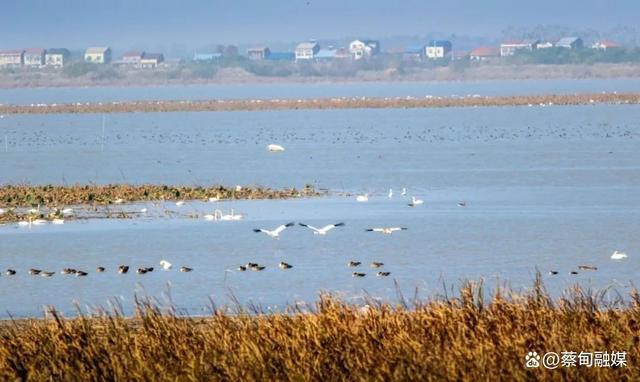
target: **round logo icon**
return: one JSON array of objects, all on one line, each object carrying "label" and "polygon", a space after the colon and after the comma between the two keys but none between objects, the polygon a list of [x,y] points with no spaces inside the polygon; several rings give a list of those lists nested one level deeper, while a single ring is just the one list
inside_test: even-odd
[{"label": "round logo icon", "polygon": [[553,352],[549,352],[544,355],[542,362],[543,366],[548,369],[554,369],[558,367],[560,363],[560,357],[557,353]]}]

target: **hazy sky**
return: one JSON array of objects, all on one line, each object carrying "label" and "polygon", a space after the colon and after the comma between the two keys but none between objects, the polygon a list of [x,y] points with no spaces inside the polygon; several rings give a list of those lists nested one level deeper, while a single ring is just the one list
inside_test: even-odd
[{"label": "hazy sky", "polygon": [[0,48],[49,47],[59,46],[77,48],[89,45],[109,45],[123,49],[137,46],[164,47],[178,44],[191,48],[218,42],[239,44],[359,36],[383,37],[397,35],[423,35],[430,32],[457,33],[478,36],[497,36],[508,25],[527,26],[542,24],[561,24],[579,28],[605,29],[619,24],[636,25],[640,14],[640,0],[534,0],[528,1],[506,0],[275,0],[58,0],[2,0],[0,11]]}]

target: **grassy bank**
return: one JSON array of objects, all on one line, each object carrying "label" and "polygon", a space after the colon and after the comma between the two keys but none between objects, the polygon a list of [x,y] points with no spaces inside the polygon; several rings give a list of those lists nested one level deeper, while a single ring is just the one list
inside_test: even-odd
[{"label": "grassy bank", "polygon": [[[274,189],[259,187],[231,187],[217,186],[201,187],[166,185],[142,185],[114,184],[112,185],[84,185],[64,186],[46,185],[42,186],[20,185],[10,185],[0,186],[0,208],[6,210],[0,216],[0,222],[8,222],[24,220],[30,218],[41,218],[56,217],[62,207],[79,205],[102,206],[132,202],[159,201],[198,200],[206,201],[212,198],[223,200],[256,199],[282,199],[322,195],[309,185],[299,190],[295,188],[279,189]],[[16,210],[39,207],[38,212],[32,213]]]},{"label": "grassy bank", "polygon": [[[314,309],[307,311],[292,308],[288,314],[263,314],[259,312],[230,314],[218,310],[212,316],[203,318],[185,318],[165,313],[147,304],[141,304],[135,319],[115,315],[66,319],[54,314],[45,320],[28,320],[0,325],[0,378],[4,380],[24,379],[37,380],[283,380],[474,380],[562,380],[619,381],[640,379],[640,369],[637,362],[640,348],[640,297],[633,291],[627,302],[605,303],[600,295],[576,288],[562,298],[554,301],[546,294],[538,279],[532,291],[523,295],[497,291],[490,300],[483,300],[478,285],[466,284],[460,289],[460,297],[391,306],[372,302],[367,307],[351,305],[327,296],[321,298]],[[580,352],[613,351],[626,352],[626,367],[559,367],[554,370],[525,367],[525,356],[530,350],[538,353],[572,351]]]},{"label": "grassy bank", "polygon": [[602,103],[617,104],[640,104],[640,93],[619,94],[615,93],[596,93],[591,94],[542,95],[528,96],[506,96],[484,97],[479,96],[457,97],[435,97],[415,98],[411,97],[379,98],[366,98],[362,97],[352,98],[241,100],[172,101],[136,101],[105,103],[14,105],[0,105],[0,114],[38,114],[103,113],[158,112],[251,111],[310,109],[349,109],[372,108],[429,108],[462,107],[513,106],[558,105],[586,105]]}]

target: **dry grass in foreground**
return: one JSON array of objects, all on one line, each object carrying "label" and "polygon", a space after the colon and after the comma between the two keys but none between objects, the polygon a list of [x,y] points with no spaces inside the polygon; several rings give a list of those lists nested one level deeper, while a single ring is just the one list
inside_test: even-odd
[{"label": "dry grass in foreground", "polygon": [[[627,302],[603,303],[603,295],[575,288],[563,298],[553,301],[547,296],[538,280],[533,291],[527,294],[496,292],[490,301],[483,301],[481,289],[471,284],[462,286],[460,297],[396,306],[372,303],[368,308],[348,304],[327,296],[321,297],[313,311],[292,310],[286,314],[263,314],[259,312],[228,314],[219,310],[207,318],[186,318],[164,313],[149,304],[142,303],[135,318],[124,318],[119,315],[66,319],[54,314],[50,319],[9,322],[0,326],[0,380],[222,380],[235,381],[258,380],[270,381],[281,380],[375,380],[379,381],[432,380],[574,380],[607,381],[639,380],[640,296],[634,291]],[[542,353],[549,351],[626,351],[627,367],[603,368],[582,366],[552,370],[525,368],[525,354],[533,350]]]}]

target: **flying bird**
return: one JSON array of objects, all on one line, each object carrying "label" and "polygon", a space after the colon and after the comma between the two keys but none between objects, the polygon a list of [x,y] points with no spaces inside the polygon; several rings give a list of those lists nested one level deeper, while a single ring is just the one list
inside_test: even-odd
[{"label": "flying bird", "polygon": [[611,259],[615,260],[619,260],[624,259],[628,257],[626,253],[622,252],[620,252],[616,250],[611,256]]},{"label": "flying bird", "polygon": [[405,227],[385,227],[381,228],[370,228],[365,230],[368,232],[379,232],[385,234],[393,234],[393,232],[404,230],[405,230],[409,229]]},{"label": "flying bird", "polygon": [[259,229],[254,229],[253,231],[258,233],[260,232],[264,233],[273,238],[278,238],[281,232],[285,230],[287,228],[295,225],[294,221],[289,223],[285,224],[279,226],[273,230]]},{"label": "flying bird", "polygon": [[325,235],[331,230],[336,227],[344,226],[345,224],[342,222],[339,223],[327,225],[321,228],[317,228],[303,223],[299,223],[300,226],[306,227],[312,230],[315,235]]}]

